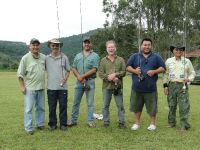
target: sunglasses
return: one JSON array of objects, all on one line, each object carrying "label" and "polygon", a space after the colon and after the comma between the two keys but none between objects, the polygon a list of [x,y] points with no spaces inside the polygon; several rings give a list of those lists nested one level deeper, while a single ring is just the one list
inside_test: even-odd
[{"label": "sunglasses", "polygon": [[57,44],[52,44],[51,47],[59,47],[61,45]]}]

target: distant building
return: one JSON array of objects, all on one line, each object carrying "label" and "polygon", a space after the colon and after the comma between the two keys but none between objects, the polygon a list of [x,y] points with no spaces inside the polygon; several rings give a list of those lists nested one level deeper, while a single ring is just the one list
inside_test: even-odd
[{"label": "distant building", "polygon": [[196,49],[194,50],[193,50],[186,52],[186,56],[187,58],[200,57],[200,49]]}]

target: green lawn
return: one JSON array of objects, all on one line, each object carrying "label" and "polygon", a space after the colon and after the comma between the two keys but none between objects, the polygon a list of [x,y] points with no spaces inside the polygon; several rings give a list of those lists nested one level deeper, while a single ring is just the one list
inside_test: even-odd
[{"label": "green lawn", "polygon": [[[199,114],[200,99],[198,93],[200,90],[200,86],[196,86],[194,85],[190,86],[190,96],[191,108],[189,121],[193,127],[188,132],[182,133],[179,129],[179,117],[177,120],[178,123],[176,128],[172,129],[166,128],[167,122],[168,107],[167,106],[166,98],[163,94],[162,83],[160,79],[158,83],[159,99],[158,103],[157,130],[154,132],[150,132],[146,129],[149,124],[149,119],[145,109],[142,115],[141,129],[138,131],[131,131],[130,128],[133,123],[133,115],[129,110],[129,102],[131,81],[131,77],[126,77],[124,81],[124,102],[126,113],[126,129],[117,129],[117,111],[113,99],[110,107],[111,119],[111,126],[106,129],[102,127],[102,121],[94,120],[98,128],[92,129],[88,128],[86,122],[86,106],[85,95],[81,104],[80,113],[77,127],[71,128],[64,132],[59,130],[51,133],[48,129],[48,110],[47,99],[46,102],[46,129],[43,131],[37,131],[32,135],[27,135],[24,133],[23,122],[23,97],[19,89],[16,73],[8,72],[0,72],[0,149],[5,150],[15,149],[18,150],[45,150],[49,149],[51,150],[58,149],[56,150],[65,149],[109,149],[121,149],[126,150],[130,149],[171,150],[173,149],[178,150],[195,150],[200,149],[200,145],[199,141],[200,137],[200,112]],[[101,80],[97,78],[96,83],[95,108],[95,113],[101,113],[102,101],[101,84]],[[72,73],[69,80],[69,86],[68,117],[70,117],[73,100],[73,91],[75,80]]]}]

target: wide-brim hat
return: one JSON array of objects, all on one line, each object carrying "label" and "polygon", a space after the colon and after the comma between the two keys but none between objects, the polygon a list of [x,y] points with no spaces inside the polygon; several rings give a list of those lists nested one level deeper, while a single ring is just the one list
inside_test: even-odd
[{"label": "wide-brim hat", "polygon": [[180,50],[185,51],[185,46],[181,45],[183,44],[178,43],[177,44],[170,46],[170,50],[172,53],[175,48],[176,48]]},{"label": "wide-brim hat", "polygon": [[52,39],[47,42],[47,45],[50,49],[50,45],[51,43],[58,44],[60,45],[60,49],[63,45],[63,43],[58,40],[60,39],[54,38]]}]

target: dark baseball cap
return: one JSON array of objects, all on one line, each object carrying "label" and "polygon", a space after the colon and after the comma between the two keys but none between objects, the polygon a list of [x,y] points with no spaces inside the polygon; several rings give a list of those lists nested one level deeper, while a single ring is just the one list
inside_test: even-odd
[{"label": "dark baseball cap", "polygon": [[34,38],[32,38],[30,42],[30,44],[35,44],[36,43],[40,44],[40,41],[38,39]]},{"label": "dark baseball cap", "polygon": [[83,37],[83,42],[90,42],[90,37],[85,37],[84,39]]}]

